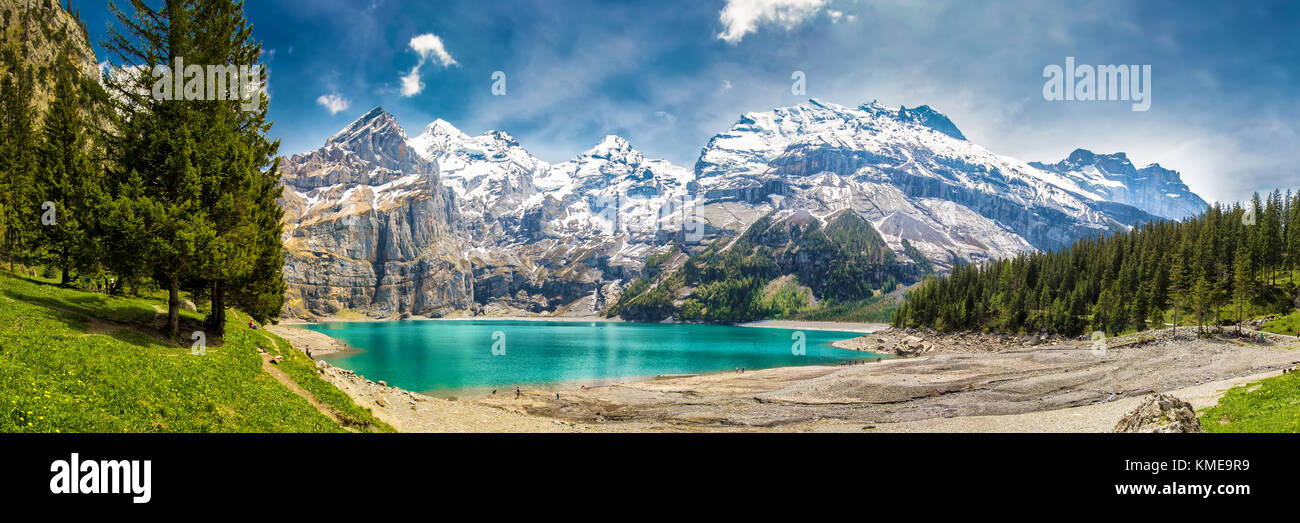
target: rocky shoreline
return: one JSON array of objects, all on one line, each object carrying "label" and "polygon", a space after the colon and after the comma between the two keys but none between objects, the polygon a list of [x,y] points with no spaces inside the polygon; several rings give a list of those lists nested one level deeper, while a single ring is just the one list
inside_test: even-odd
[{"label": "rocky shoreline", "polygon": [[833,342],[833,346],[844,349],[871,352],[893,356],[910,357],[931,354],[960,354],[1001,352],[1025,348],[1056,346],[1069,340],[1056,336],[1039,335],[1019,336],[962,332],[958,333],[942,333],[930,330],[897,329],[888,328],[852,339]]}]

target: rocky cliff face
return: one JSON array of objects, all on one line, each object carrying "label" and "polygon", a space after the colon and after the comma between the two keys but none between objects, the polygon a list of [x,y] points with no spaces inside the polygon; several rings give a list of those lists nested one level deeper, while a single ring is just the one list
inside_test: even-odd
[{"label": "rocky cliff face", "polygon": [[282,180],[286,188],[282,202],[286,212],[285,244],[288,249],[284,276],[290,288],[286,314],[301,316],[332,315],[354,312],[376,317],[438,313],[467,308],[473,301],[472,272],[464,262],[463,245],[454,217],[453,195],[442,185],[436,163],[422,159],[407,146],[405,136],[391,115],[376,109],[330,139],[322,149],[284,161]]},{"label": "rocky cliff face", "polygon": [[[612,135],[566,162],[552,165],[533,156],[513,136],[499,130],[472,137],[439,119],[410,139],[392,116],[377,107],[329,139],[321,149],[283,161],[288,262],[284,273],[292,291],[286,314],[301,316],[362,314],[367,316],[442,315],[460,311],[488,314],[595,314],[616,301],[629,284],[647,271],[647,258],[677,252],[677,263],[704,251],[719,238],[735,238],[765,215],[783,219],[805,215],[822,223],[851,210],[901,263],[875,275],[909,281],[904,240],[936,269],[1065,245],[1079,238],[1155,219],[1154,215],[1127,202],[1161,210],[1159,197],[1113,191],[1104,195],[1070,169],[1030,165],[972,145],[947,117],[929,107],[889,109],[873,103],[851,108],[814,100],[797,106],[742,115],[733,126],[710,140],[692,170],[645,156],[624,139]],[[816,264],[805,251],[788,262]],[[1176,179],[1147,167],[1151,179]],[[792,275],[808,271],[791,266]]]},{"label": "rocky cliff face", "polygon": [[[0,0],[0,44],[17,55],[26,57],[26,63],[36,65],[32,103],[39,124],[52,98],[53,80],[50,70],[58,56],[68,56],[88,78],[100,79],[98,64],[83,23],[76,14],[64,10],[61,2],[52,2],[25,0]],[[10,74],[1,63],[0,74]]]}]

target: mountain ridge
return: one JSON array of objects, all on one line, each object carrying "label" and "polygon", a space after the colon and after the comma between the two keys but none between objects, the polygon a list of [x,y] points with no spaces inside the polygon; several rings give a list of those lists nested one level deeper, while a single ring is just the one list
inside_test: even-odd
[{"label": "mountain ridge", "polygon": [[[740,235],[763,216],[805,212],[821,221],[850,209],[874,228],[899,260],[920,255],[942,272],[955,265],[1050,249],[1099,232],[1116,231],[1159,218],[1134,206],[1102,199],[1077,178],[990,152],[968,141],[946,116],[928,106],[890,109],[873,102],[852,108],[813,99],[804,104],[742,114],[731,128],[711,137],[692,169],[645,156],[623,137],[609,134],[567,161],[553,164],[531,155],[511,134],[494,129],[473,137],[438,118],[410,138],[392,114],[377,106],[335,134],[320,149],[285,159],[287,275],[294,274],[288,315],[310,317],[353,312],[371,316],[521,313],[589,315],[598,313],[646,270],[646,259],[677,249],[688,254],[702,252],[715,239]],[[321,275],[326,289],[306,290],[308,274]]]}]

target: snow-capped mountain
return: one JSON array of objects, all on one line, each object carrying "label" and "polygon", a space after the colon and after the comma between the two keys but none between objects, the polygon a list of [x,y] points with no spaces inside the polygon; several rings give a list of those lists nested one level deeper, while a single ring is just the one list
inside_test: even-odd
[{"label": "snow-capped mountain", "polygon": [[1153,164],[1137,169],[1123,152],[1111,154],[1097,154],[1084,149],[1076,149],[1068,158],[1054,164],[1031,162],[1034,167],[1059,174],[1073,181],[1085,190],[1101,199],[1133,206],[1154,215],[1172,219],[1182,219],[1198,215],[1205,211],[1208,204],[1185,185],[1178,172]]},{"label": "snow-capped mountain", "polygon": [[[420,135],[408,139],[391,115],[377,108],[329,139],[323,148],[284,161],[287,261],[286,278],[290,285],[289,314],[318,315],[353,311],[379,317],[406,314],[444,314],[460,310],[479,312],[540,312],[571,308],[575,315],[597,312],[610,292],[615,293],[640,270],[645,257],[670,248],[664,230],[681,229],[692,173],[687,169],[646,157],[623,139],[612,135],[568,162],[552,165],[531,155],[511,136],[498,130],[471,137],[441,119],[428,125]],[[430,290],[429,281],[443,287]]]},{"label": "snow-capped mountain", "polygon": [[796,106],[746,114],[708,142],[693,170],[645,156],[625,139],[611,135],[566,162],[550,164],[530,154],[515,138],[500,130],[472,136],[439,119],[410,139],[392,115],[377,107],[329,139],[321,149],[282,161],[290,294],[287,314],[307,316],[354,312],[375,317],[456,313],[596,313],[642,272],[649,256],[679,250],[678,262],[721,237],[735,237],[764,215],[787,216],[800,211],[824,220],[849,210],[867,220],[902,260],[905,239],[942,271],[954,264],[1061,246],[1085,235],[1127,227],[1156,217],[1131,205],[1132,191],[1117,203],[1072,169],[1045,168],[993,153],[968,141],[947,117],[928,107],[890,109],[874,103],[852,108],[812,100]]},{"label": "snow-capped mountain", "polygon": [[[1121,228],[1153,217],[1134,209],[1119,209],[1093,198],[1072,180],[989,151],[964,139],[951,121],[927,108],[893,110],[873,103],[853,108],[812,100],[806,104],[743,115],[732,128],[712,138],[694,168],[707,201],[738,200],[765,210],[803,209],[824,215],[845,208],[856,209],[872,222],[894,249],[901,251],[901,239],[906,238],[940,266],[947,266],[953,258],[968,261],[1010,256],[1022,252],[1059,247],[1087,235]],[[925,113],[924,118],[906,116]]]}]

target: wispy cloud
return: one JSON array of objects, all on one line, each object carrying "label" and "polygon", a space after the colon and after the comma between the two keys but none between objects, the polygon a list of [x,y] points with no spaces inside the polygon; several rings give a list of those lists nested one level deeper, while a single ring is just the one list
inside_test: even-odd
[{"label": "wispy cloud", "polygon": [[350,105],[350,101],[338,93],[323,94],[316,99],[317,103],[322,106],[333,115],[348,109]]},{"label": "wispy cloud", "polygon": [[[822,10],[829,0],[729,0],[719,14],[721,22],[724,26],[725,30],[716,37],[732,44],[738,44],[747,34],[756,32],[759,26],[765,24],[777,24],[788,30],[802,23]],[[832,15],[837,21],[838,15]]]},{"label": "wispy cloud", "polygon": [[411,97],[423,91],[425,84],[421,81],[420,70],[428,61],[436,62],[444,68],[459,64],[452,55],[447,51],[441,38],[431,33],[425,33],[412,38],[409,43],[409,47],[419,55],[419,62],[412,68],[410,72],[400,77],[400,92],[403,97]]}]

